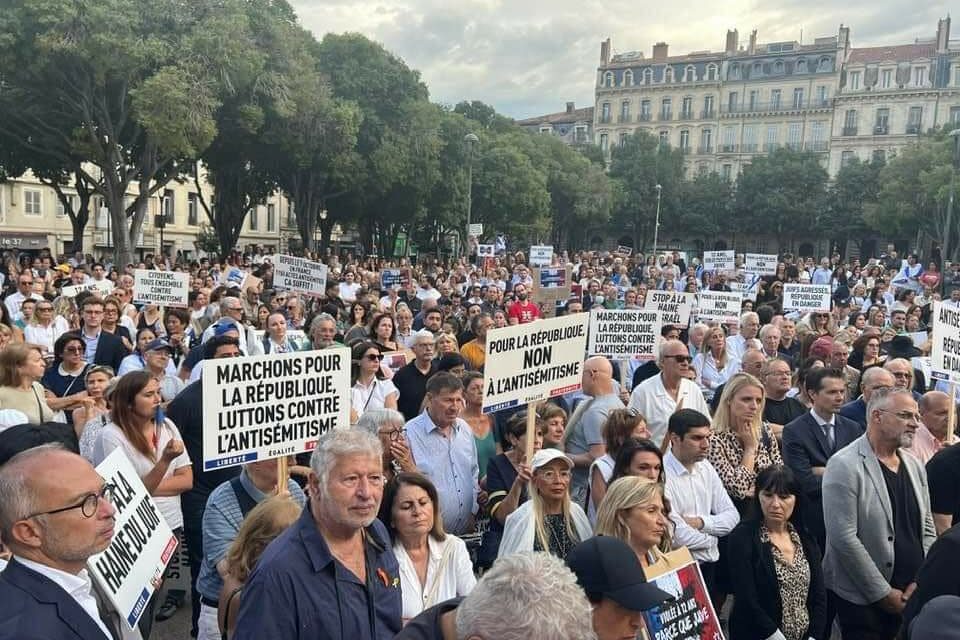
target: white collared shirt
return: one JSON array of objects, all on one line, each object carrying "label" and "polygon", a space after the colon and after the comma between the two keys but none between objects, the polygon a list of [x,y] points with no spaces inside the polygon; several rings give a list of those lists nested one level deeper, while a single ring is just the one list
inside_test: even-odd
[{"label": "white collared shirt", "polygon": [[[398,561],[402,596],[402,619],[406,621],[420,614],[424,609],[454,597],[468,595],[476,583],[470,556],[465,544],[460,538],[448,534],[444,541],[438,541],[431,535],[427,537],[429,552],[425,585],[420,583],[416,568],[399,540],[394,543],[393,549]],[[448,556],[440,574],[444,552]]]},{"label": "white collared shirt", "polygon": [[702,392],[695,382],[684,377],[680,381],[677,401],[668,394],[663,384],[662,373],[644,381],[635,387],[630,397],[629,408],[634,409],[644,416],[651,434],[651,440],[659,446],[665,436],[670,416],[677,411],[678,403],[682,402],[682,408],[695,410],[710,418],[710,411]]},{"label": "white collared shirt", "polygon": [[101,619],[96,599],[92,592],[92,583],[86,569],[82,569],[78,574],[74,575],[15,555],[17,562],[51,580],[77,602],[80,606],[93,620],[103,632],[107,640],[112,640],[112,636],[106,626]]}]

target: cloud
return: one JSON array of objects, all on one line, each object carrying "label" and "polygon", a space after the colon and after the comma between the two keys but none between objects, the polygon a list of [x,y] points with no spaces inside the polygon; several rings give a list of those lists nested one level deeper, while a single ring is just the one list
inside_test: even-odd
[{"label": "cloud", "polygon": [[319,38],[328,32],[357,31],[379,42],[421,73],[434,101],[453,105],[461,100],[482,100],[510,117],[523,118],[562,110],[568,100],[583,106],[592,105],[600,42],[610,36],[615,52],[638,50],[649,56],[652,45],[660,40],[669,43],[671,55],[700,50],[722,50],[728,28],[738,28],[742,42],[757,28],[759,42],[800,39],[811,43],[814,37],[834,36],[841,22],[850,27],[853,47],[911,43],[916,38],[932,38],[942,8],[932,5],[918,7],[915,0],[853,0],[844,4],[829,0],[782,0],[774,5],[762,0],[729,0],[719,11],[715,2],[693,0],[679,4],[643,5],[625,0],[527,0],[462,0],[458,2],[435,0],[291,0],[303,24]]}]

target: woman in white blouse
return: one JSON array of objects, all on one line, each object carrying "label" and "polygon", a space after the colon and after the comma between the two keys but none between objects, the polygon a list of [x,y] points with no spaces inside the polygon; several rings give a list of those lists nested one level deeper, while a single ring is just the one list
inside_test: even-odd
[{"label": "woman in white blouse", "polygon": [[418,473],[400,473],[388,484],[383,497],[379,518],[390,530],[393,540],[393,549],[399,563],[400,583],[402,598],[402,619],[404,624],[427,608],[451,598],[468,595],[477,582],[465,543],[460,538],[444,533],[437,490],[427,477]]},{"label": "woman in white blouse", "polygon": [[730,377],[738,372],[740,367],[740,361],[727,353],[725,331],[720,327],[712,327],[704,339],[701,352],[697,354],[693,361],[693,365],[696,373],[696,382],[703,389],[705,397],[708,402],[713,396],[716,389]]},{"label": "woman in white blouse", "polygon": [[68,322],[61,316],[55,314],[53,303],[45,299],[36,303],[32,317],[25,319],[27,322],[24,328],[24,342],[40,345],[44,348],[46,356],[52,358],[54,344],[59,337],[70,330]]},{"label": "woman in white blouse", "polygon": [[384,379],[381,367],[383,356],[380,348],[375,342],[365,341],[355,345],[352,349],[353,376],[352,377],[353,385],[351,389],[351,424],[355,424],[362,414],[367,410],[388,408],[396,410],[399,396],[399,391],[390,380]]}]

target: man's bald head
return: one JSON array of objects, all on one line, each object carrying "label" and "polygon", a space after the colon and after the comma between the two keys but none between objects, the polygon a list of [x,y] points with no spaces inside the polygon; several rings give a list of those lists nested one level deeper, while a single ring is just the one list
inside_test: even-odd
[{"label": "man's bald head", "polygon": [[764,365],[767,359],[765,355],[762,351],[755,349],[748,349],[743,355],[741,359],[741,370],[754,376],[759,378]]},{"label": "man's bald head", "polygon": [[604,356],[594,356],[589,358],[585,361],[583,366],[582,387],[585,394],[594,397],[611,393],[613,389],[612,377],[613,371],[611,363]]},{"label": "man's bald head", "polygon": [[861,389],[863,396],[865,402],[869,400],[874,390],[881,388],[892,388],[896,385],[896,381],[893,375],[885,369],[880,367],[869,367],[863,374],[861,378]]}]

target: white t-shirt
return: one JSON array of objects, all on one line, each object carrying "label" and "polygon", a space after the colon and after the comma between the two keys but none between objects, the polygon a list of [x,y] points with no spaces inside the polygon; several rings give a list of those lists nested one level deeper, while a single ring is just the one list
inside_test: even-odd
[{"label": "white t-shirt", "polygon": [[[156,461],[150,459],[135,449],[117,425],[111,422],[104,427],[98,435],[93,452],[93,465],[98,465],[118,447],[122,449],[142,479],[156,466]],[[153,497],[154,501],[171,529],[183,527],[183,520],[180,496]],[[161,453],[172,439],[183,440],[176,426],[169,420],[165,420],[165,428],[160,430],[160,436],[156,450]],[[165,480],[172,476],[177,469],[191,465],[190,458],[185,450],[171,462],[163,478]]]},{"label": "white t-shirt", "polygon": [[351,389],[351,404],[358,416],[363,414],[367,410],[384,408],[385,400],[390,396],[394,394],[399,395],[399,391],[391,380],[381,380],[374,378],[373,383],[369,386],[363,386],[359,380],[355,383]]},{"label": "white t-shirt", "polygon": [[348,302],[355,302],[357,291],[361,288],[360,284],[355,282],[351,284],[342,281],[339,285],[339,294],[341,299]]}]

